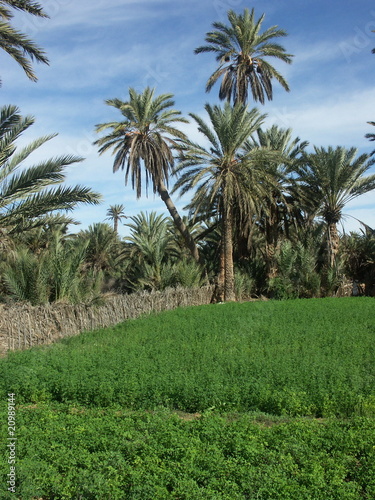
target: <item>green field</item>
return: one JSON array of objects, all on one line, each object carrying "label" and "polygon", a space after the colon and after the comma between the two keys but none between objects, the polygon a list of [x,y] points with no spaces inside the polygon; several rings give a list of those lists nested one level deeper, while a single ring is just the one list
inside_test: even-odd
[{"label": "green field", "polygon": [[[0,498],[87,499],[187,499],[348,500],[375,499],[375,333],[374,298],[338,298],[213,305],[181,309],[126,322],[114,328],[85,333],[53,345],[10,354],[0,361],[0,384],[4,403],[1,415],[2,436],[6,436],[6,402],[8,393],[15,392],[17,404],[17,492]],[[5,486],[9,466],[6,462],[8,451],[4,444],[1,470]]]}]

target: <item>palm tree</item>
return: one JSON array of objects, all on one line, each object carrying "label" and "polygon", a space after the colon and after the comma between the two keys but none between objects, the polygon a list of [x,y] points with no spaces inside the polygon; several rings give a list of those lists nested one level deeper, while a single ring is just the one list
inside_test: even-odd
[{"label": "palm tree", "polygon": [[13,16],[12,11],[7,7],[20,11],[26,12],[34,16],[45,18],[49,17],[43,10],[42,6],[38,3],[31,0],[0,0],[0,47],[6,52],[21,66],[28,78],[34,81],[38,81],[34,72],[30,61],[37,60],[35,61],[50,64],[43,50],[39,48],[36,44],[22,33],[15,29],[9,24]]},{"label": "palm tree", "polygon": [[208,204],[217,204],[221,221],[221,227],[224,274],[224,300],[229,301],[234,300],[233,232],[234,209],[243,217],[248,217],[257,210],[259,200],[264,199],[267,176],[261,172],[260,163],[263,157],[256,149],[250,153],[246,153],[243,149],[246,140],[261,124],[266,115],[260,115],[256,108],[249,111],[241,104],[237,104],[232,108],[228,102],[222,107],[206,104],[205,108],[211,121],[210,125],[198,116],[194,114],[189,115],[198,123],[198,129],[209,143],[209,147],[204,147],[187,140],[181,141],[180,152],[180,163],[176,171],[182,174],[176,183],[176,189],[180,189],[182,194],[191,189],[196,188],[194,199],[196,212]]},{"label": "palm tree", "polygon": [[19,301],[27,301],[34,305],[59,301],[67,301],[72,303],[89,302],[97,299],[100,294],[100,289],[103,279],[103,273],[88,271],[85,267],[87,244],[73,245],[65,240],[64,235],[57,231],[51,236],[51,245],[39,254],[35,254],[25,247],[19,247],[7,255],[5,262],[3,262],[1,271],[5,287],[5,294]]},{"label": "palm tree", "polygon": [[120,122],[111,122],[97,125],[96,132],[109,131],[107,135],[97,140],[94,144],[98,145],[100,154],[111,149],[115,155],[113,170],[125,169],[125,183],[131,178],[132,188],[136,190],[137,199],[142,195],[142,172],[145,176],[146,194],[151,181],[154,193],[158,193],[165,204],[177,228],[183,236],[186,244],[195,260],[199,262],[199,253],[194,240],[190,234],[171,199],[167,189],[169,177],[174,165],[172,150],[176,145],[176,139],[182,139],[186,136],[173,125],[177,123],[188,123],[178,110],[171,109],[174,103],[172,94],[163,94],[159,96],[154,96],[154,90],[148,87],[140,94],[135,89],[129,88],[129,101],[124,102],[116,98],[105,102],[119,110],[123,116],[124,120]]},{"label": "palm tree", "polygon": [[[343,239],[343,251],[346,267],[347,275],[351,277],[357,284],[358,292],[366,295],[373,296],[375,295],[375,231],[367,226],[366,232],[362,231],[362,234],[352,233],[349,235],[345,235]],[[360,284],[366,285],[363,291],[362,288]]]},{"label": "palm tree", "polygon": [[161,285],[163,276],[163,268],[171,259],[176,260],[179,252],[174,240],[173,234],[170,229],[170,219],[156,212],[146,213],[141,213],[130,218],[132,222],[127,224],[131,232],[130,236],[125,238],[128,244],[129,256],[132,263],[130,272],[132,284],[134,288],[140,288],[159,289]]},{"label": "palm tree", "polygon": [[120,204],[116,204],[110,206],[106,213],[107,217],[105,220],[109,220],[113,221],[113,229],[116,234],[118,233],[118,224],[122,219],[127,218],[124,211],[125,209],[124,205]]},{"label": "palm tree", "polygon": [[303,163],[300,167],[298,181],[306,192],[317,201],[317,215],[322,217],[327,226],[327,240],[328,262],[330,267],[334,266],[339,246],[339,238],[337,225],[343,218],[343,209],[348,202],[363,194],[375,189],[375,174],[363,176],[375,162],[368,154],[363,154],[357,157],[357,148],[346,149],[340,146],[335,148],[329,147],[327,149],[314,147],[315,152],[311,154],[303,153]]},{"label": "palm tree", "polygon": [[195,49],[195,53],[214,52],[219,66],[210,77],[206,86],[206,91],[209,92],[215,83],[222,77],[222,81],[219,93],[219,99],[237,102],[246,103],[248,98],[249,86],[254,100],[264,103],[266,95],[268,100],[272,100],[273,94],[272,81],[273,77],[280,83],[285,90],[289,91],[288,83],[282,75],[268,62],[267,58],[275,58],[290,64],[292,60],[292,55],[287,53],[283,47],[272,40],[287,35],[285,31],[273,26],[260,33],[265,14],[255,21],[254,10],[245,9],[243,14],[238,15],[232,10],[227,11],[229,26],[219,22],[213,23],[214,31],[208,32],[205,39],[208,44]]},{"label": "palm tree", "polygon": [[82,243],[87,246],[86,255],[86,262],[89,267],[96,271],[107,271],[114,270],[116,266],[122,258],[120,240],[117,234],[108,223],[95,223],[89,226],[88,229],[82,231],[77,235],[75,243],[81,244]]},{"label": "palm tree", "polygon": [[263,169],[274,179],[275,184],[265,203],[266,210],[263,210],[258,219],[258,225],[265,238],[265,254],[268,271],[268,279],[275,276],[275,256],[282,234],[288,237],[290,225],[296,222],[300,211],[297,205],[300,201],[298,190],[294,178],[295,166],[296,162],[308,144],[307,140],[302,142],[298,137],[292,139],[292,129],[280,129],[276,124],[271,127],[266,130],[258,129],[256,138],[252,137],[245,144],[245,150],[250,153],[254,147],[279,152],[281,161],[270,161],[263,164]]},{"label": "palm tree", "polygon": [[32,117],[22,118],[17,107],[13,106],[7,106],[0,109],[0,227],[1,233],[13,234],[30,229],[46,225],[59,225],[75,222],[68,216],[54,212],[62,210],[70,211],[79,203],[98,204],[101,196],[88,188],[79,186],[71,187],[62,186],[52,187],[62,183],[65,179],[64,169],[73,164],[82,161],[82,158],[69,155],[56,157],[26,168],[24,163],[28,156],[53,137],[54,135],[41,137],[17,152],[15,141],[35,122]]}]

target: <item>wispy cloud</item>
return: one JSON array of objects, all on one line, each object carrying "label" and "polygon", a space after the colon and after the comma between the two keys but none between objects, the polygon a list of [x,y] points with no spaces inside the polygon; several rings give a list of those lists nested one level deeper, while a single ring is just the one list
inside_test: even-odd
[{"label": "wispy cloud", "polygon": [[[118,119],[113,110],[104,104],[105,99],[115,97],[127,100],[129,85],[141,90],[148,85],[156,88],[158,93],[171,92],[175,94],[176,107],[185,113],[192,112],[204,117],[204,102],[217,103],[218,86],[214,87],[209,95],[204,92],[205,83],[216,66],[215,58],[210,54],[193,55],[194,48],[202,44],[214,21],[225,21],[228,8],[240,12],[248,5],[245,0],[221,0],[178,2],[174,0],[79,0],[50,0],[44,3],[51,19],[39,19],[19,14],[14,19],[16,25],[47,50],[51,66],[35,65],[39,80],[37,84],[30,83],[16,63],[6,54],[1,54],[2,64],[0,73],[3,83],[0,93],[3,104],[16,103],[24,114],[33,114],[37,121],[20,142],[26,143],[41,135],[57,132],[59,136],[43,146],[34,161],[61,154],[75,154],[86,158],[84,162],[68,169],[68,184],[83,183],[104,193],[103,206],[81,208],[78,212],[87,224],[97,220],[104,220],[107,204],[124,203],[130,211],[165,209],[157,199],[142,199],[137,202],[131,188],[125,188],[122,173],[112,174],[112,158],[110,154],[99,157],[94,142],[97,137],[94,128],[97,123]],[[287,29],[289,36],[279,40],[295,57],[292,65],[279,64],[278,68],[290,83],[291,93],[286,93],[277,82],[274,86],[274,100],[259,109],[268,114],[267,124],[275,123],[293,129],[294,134],[318,146],[336,145],[355,146],[368,153],[375,147],[363,136],[372,129],[366,122],[374,120],[375,90],[375,56],[370,53],[375,44],[375,9],[372,0],[343,5],[337,0],[328,3],[323,0],[280,0],[255,2],[256,17],[265,12],[265,28],[275,24]],[[375,203],[371,193],[357,201],[366,205],[349,205],[348,210],[361,212],[371,226],[375,211]],[[194,140],[200,143],[202,139],[193,121],[183,129]]]}]

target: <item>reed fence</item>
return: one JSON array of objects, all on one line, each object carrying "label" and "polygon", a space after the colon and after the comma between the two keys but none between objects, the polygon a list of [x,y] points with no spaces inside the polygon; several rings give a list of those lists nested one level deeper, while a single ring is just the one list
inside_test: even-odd
[{"label": "reed fence", "polygon": [[4,355],[8,350],[25,349],[41,344],[47,344],[67,336],[75,335],[81,332],[112,326],[128,319],[132,319],[150,313],[173,309],[182,306],[188,306],[208,304],[212,298],[213,288],[208,286],[195,289],[186,289],[182,288],[168,289],[161,292],[143,292],[126,295],[120,295],[107,297],[102,305],[92,306],[57,303],[40,306],[33,306],[26,304],[0,305],[0,354]]}]

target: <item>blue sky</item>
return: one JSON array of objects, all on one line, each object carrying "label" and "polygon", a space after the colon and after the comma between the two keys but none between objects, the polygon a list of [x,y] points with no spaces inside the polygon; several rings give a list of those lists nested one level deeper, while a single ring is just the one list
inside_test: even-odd
[{"label": "blue sky", "polygon": [[[121,119],[116,110],[104,104],[104,100],[116,97],[126,101],[130,85],[141,91],[148,85],[156,88],[157,93],[174,93],[176,107],[186,115],[191,112],[203,115],[204,103],[218,103],[216,86],[208,95],[204,90],[207,79],[217,66],[212,54],[194,54],[194,48],[204,43],[204,38],[214,21],[226,22],[226,12],[231,9],[241,13],[245,7],[255,9],[256,18],[265,12],[264,29],[276,24],[288,32],[288,36],[279,40],[289,53],[294,54],[293,64],[278,63],[277,67],[287,79],[291,89],[288,94],[275,82],[273,100],[258,108],[268,115],[266,126],[274,123],[293,129],[294,135],[309,141],[311,145],[357,147],[360,153],[372,151],[375,147],[364,135],[375,130],[366,122],[375,120],[375,55],[370,53],[375,44],[375,5],[372,0],[261,0],[187,0],[49,0],[43,3],[51,19],[36,19],[24,14],[16,14],[13,24],[44,48],[50,60],[50,65],[33,65],[39,79],[36,84],[28,80],[19,66],[5,53],[0,53],[1,104],[16,104],[24,115],[33,115],[37,121],[22,138],[21,143],[25,144],[42,135],[55,133],[59,135],[43,146],[34,157],[34,161],[68,153],[85,157],[85,161],[68,169],[67,184],[85,184],[104,196],[100,207],[82,207],[74,211],[74,217],[82,223],[79,229],[104,220],[109,205],[125,204],[127,216],[153,210],[166,213],[163,203],[152,194],[137,201],[130,187],[125,187],[123,172],[112,173],[112,158],[110,154],[99,156],[93,143],[98,137],[94,130],[96,124]],[[375,228],[375,191],[350,202],[345,212]],[[354,219],[348,218],[345,223],[345,230],[358,230],[360,226]],[[194,139],[199,140],[199,134],[192,123],[183,127]],[[177,205],[181,209],[185,203],[174,196]],[[123,226],[120,231],[124,236],[129,231]]]}]

